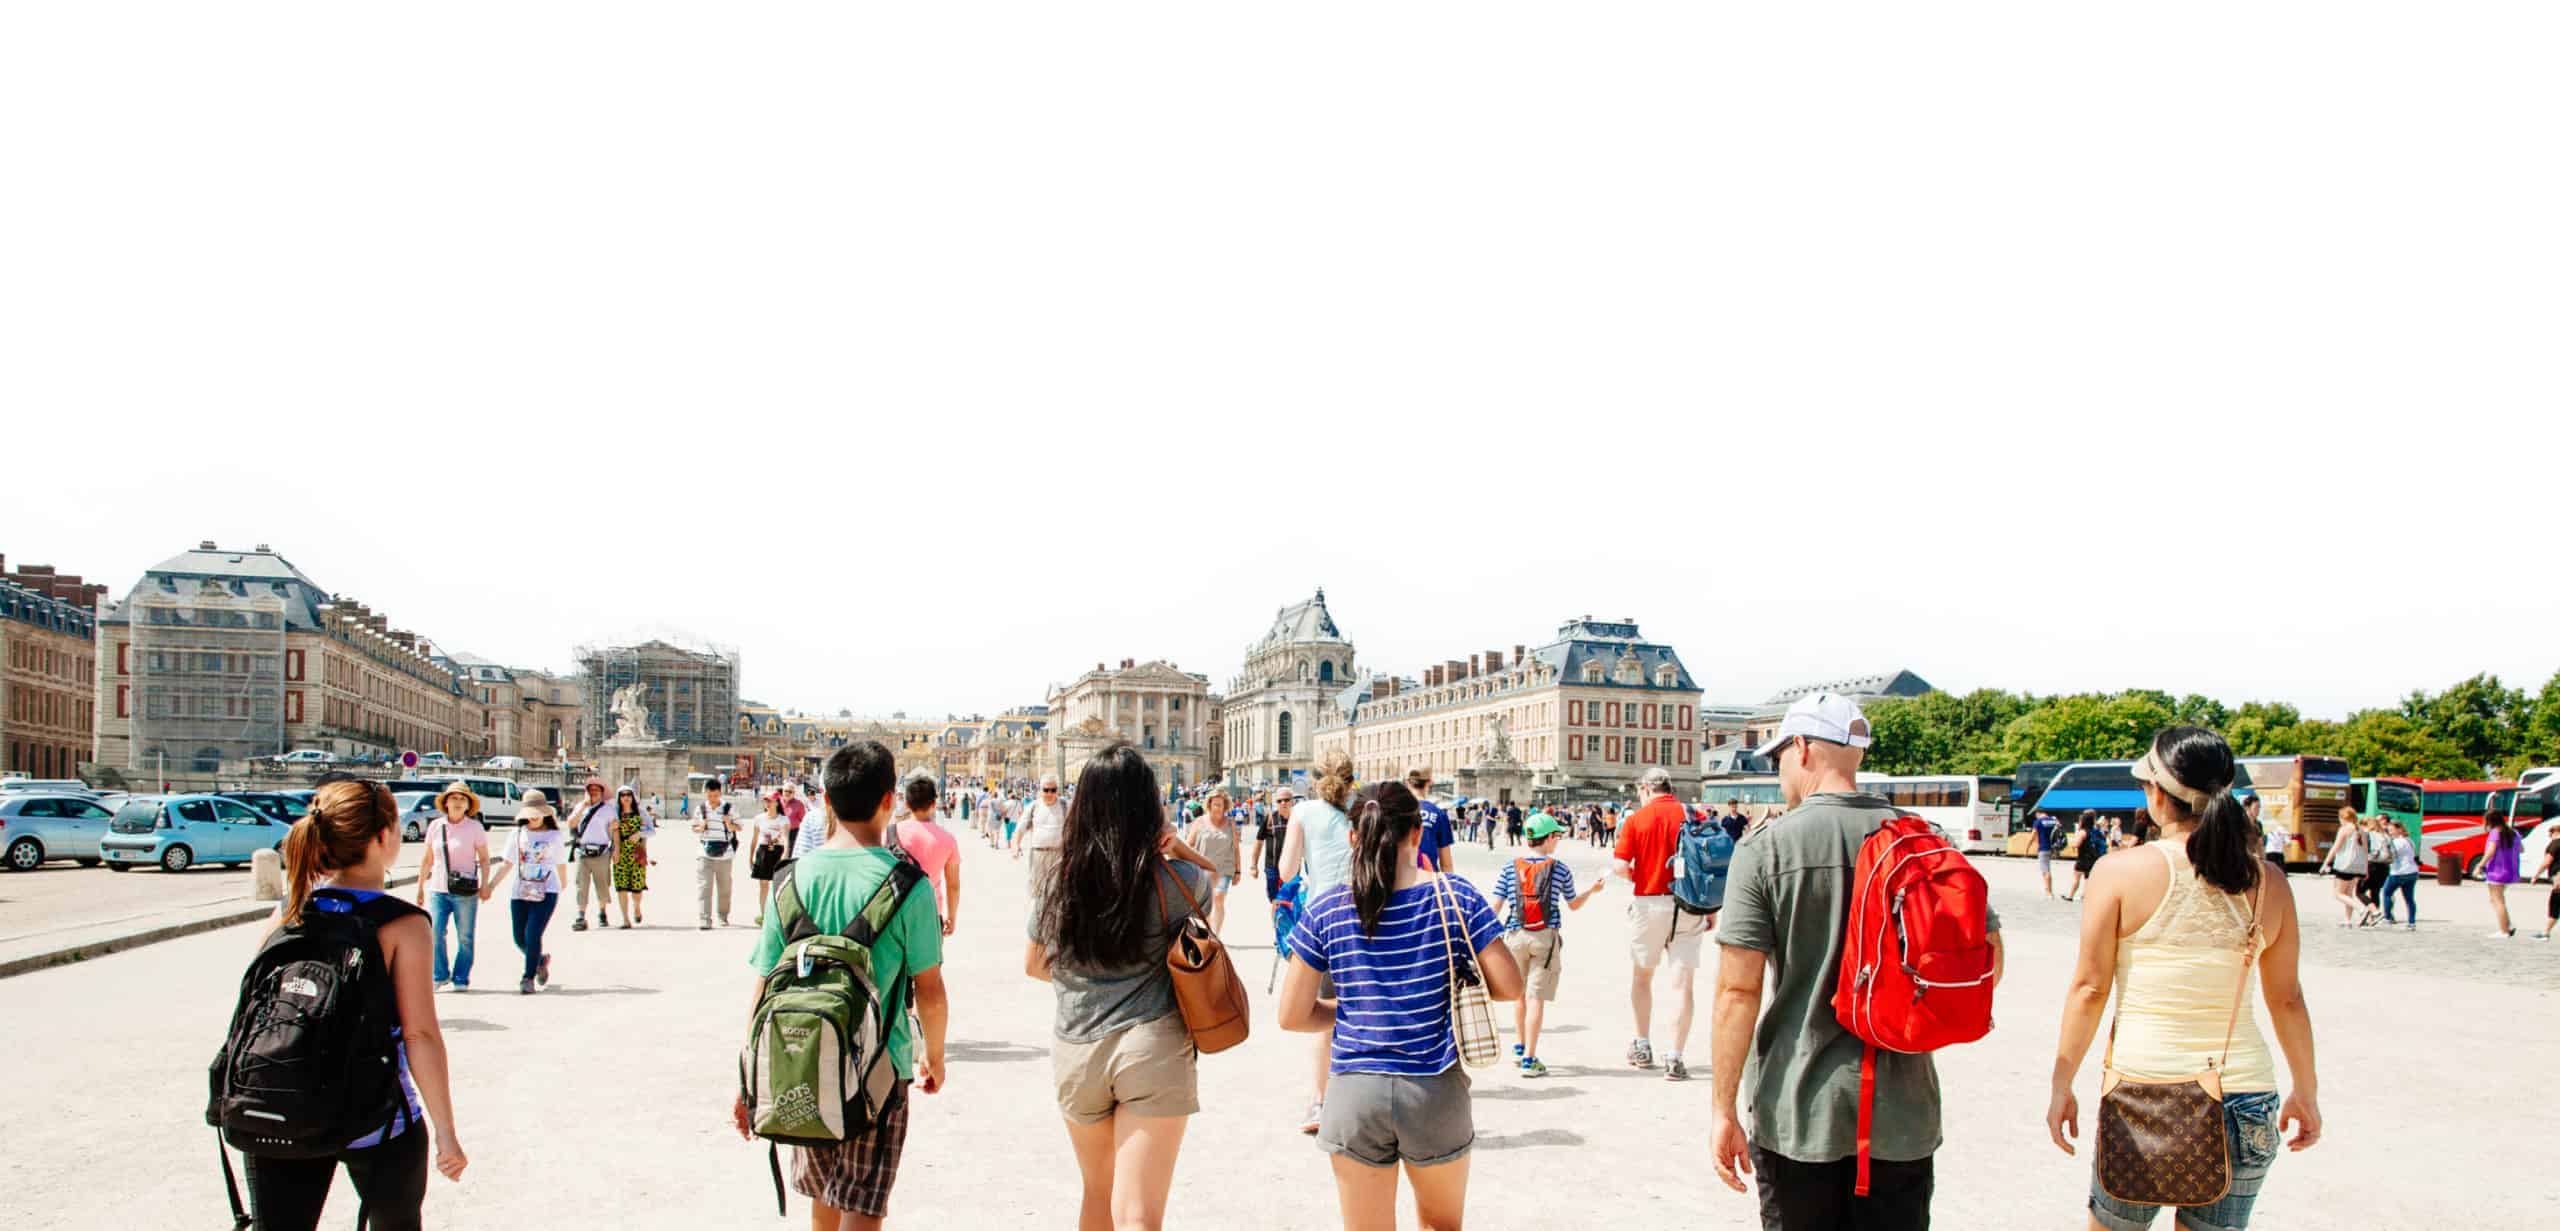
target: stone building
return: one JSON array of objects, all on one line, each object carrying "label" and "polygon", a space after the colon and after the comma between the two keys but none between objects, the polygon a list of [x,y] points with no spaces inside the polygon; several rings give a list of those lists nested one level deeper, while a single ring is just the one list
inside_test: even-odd
[{"label": "stone building", "polygon": [[12,572],[0,556],[0,768],[39,778],[77,777],[81,764],[94,760],[96,609],[107,588],[41,565]]},{"label": "stone building", "polygon": [[1700,731],[1704,771],[1710,776],[1749,776],[1770,773],[1772,768],[1749,755],[1749,751],[1774,736],[1788,707],[1802,697],[1826,692],[1853,698],[1862,704],[1881,699],[1916,697],[1937,691],[1933,685],[1906,669],[1804,684],[1784,689],[1759,704],[1701,706]]},{"label": "stone building", "polygon": [[941,774],[946,778],[995,785],[1028,780],[1038,772],[1047,730],[1047,706],[1030,704],[993,717],[977,716],[947,721],[936,737],[934,754]]},{"label": "stone building", "polygon": [[1211,694],[1207,676],[1184,672],[1170,662],[1123,659],[1116,670],[1100,664],[1067,684],[1053,689],[1049,697],[1049,743],[1041,768],[1071,779],[1087,758],[1116,738],[1135,744],[1154,767],[1163,787],[1191,786],[1214,779],[1219,771],[1212,743],[1217,727],[1217,699]]},{"label": "stone building", "polygon": [[151,567],[122,600],[100,616],[97,670],[97,762],[120,771],[165,770],[170,777],[214,775],[231,763],[302,748],[323,749],[351,759],[380,759],[407,750],[473,760],[489,756],[488,726],[479,702],[416,634],[395,628],[360,602],[332,595],[265,544],[250,551],[225,551],[209,541]]},{"label": "stone building", "polygon": [[1326,702],[1354,678],[1354,647],[1332,620],[1320,587],[1310,599],[1280,609],[1267,633],[1246,652],[1243,669],[1231,682],[1220,707],[1220,765],[1226,782],[1259,790],[1312,767],[1314,723]]},{"label": "stone building", "polygon": [[577,652],[577,666],[584,680],[582,734],[583,747],[598,747],[615,732],[614,696],[626,687],[638,686],[656,738],[678,745],[728,745],[737,728],[740,709],[739,660],[734,651],[688,648],[653,639],[634,646],[581,647]]},{"label": "stone building", "polygon": [[1622,797],[1646,767],[1663,766],[1681,783],[1696,780],[1698,685],[1670,646],[1645,641],[1635,621],[1599,622],[1587,617],[1566,622],[1548,645],[1477,652],[1427,668],[1419,679],[1370,676],[1339,692],[1318,723],[1316,748],[1348,747],[1362,781],[1381,781],[1427,766],[1441,789],[1472,796],[1543,802]]},{"label": "stone building", "polygon": [[484,727],[490,737],[490,756],[517,756],[531,763],[555,762],[578,755],[582,692],[578,678],[527,668],[509,667],[468,654],[456,653],[438,659],[458,675],[466,691],[481,704]]}]

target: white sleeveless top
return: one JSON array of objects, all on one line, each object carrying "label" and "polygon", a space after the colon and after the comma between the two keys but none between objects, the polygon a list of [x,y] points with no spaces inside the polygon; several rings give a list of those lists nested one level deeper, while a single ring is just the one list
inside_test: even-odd
[{"label": "white sleeveless top", "polygon": [[[2113,1054],[2114,1069],[2138,1079],[2169,1080],[2202,1072],[2222,1055],[2227,1029],[2230,1055],[2221,1067],[2226,1092],[2276,1091],[2276,1068],[2254,1014],[2255,970],[2243,981],[2244,959],[2253,938],[2247,897],[2224,893],[2195,876],[2182,842],[2146,843],[2170,864],[2170,884],[2158,909],[2136,933],[2118,940],[2116,978],[2120,995]],[[2240,1000],[2237,1025],[2231,1025],[2235,993]],[[2262,952],[2266,942],[2262,929],[2254,939]]]}]

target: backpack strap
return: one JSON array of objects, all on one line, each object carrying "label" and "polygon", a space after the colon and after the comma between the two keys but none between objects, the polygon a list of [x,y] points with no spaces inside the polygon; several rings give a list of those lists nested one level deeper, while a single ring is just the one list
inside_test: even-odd
[{"label": "backpack strap", "polygon": [[786,863],[775,875],[771,892],[776,913],[781,917],[784,948],[817,935],[816,929],[796,888],[797,859]]},{"label": "backpack strap", "polygon": [[217,1127],[215,1131],[217,1142],[217,1153],[220,1161],[227,1194],[234,1219],[234,1231],[250,1231],[254,1223],[245,1208],[239,1191],[237,1181],[221,1136],[221,1130]]}]

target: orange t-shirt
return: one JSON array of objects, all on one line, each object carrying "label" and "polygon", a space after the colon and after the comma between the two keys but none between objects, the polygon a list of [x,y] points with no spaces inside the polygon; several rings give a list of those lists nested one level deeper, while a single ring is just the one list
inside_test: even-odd
[{"label": "orange t-shirt", "polygon": [[1680,829],[1688,810],[1673,795],[1660,795],[1628,815],[1620,826],[1613,857],[1630,865],[1633,894],[1637,896],[1661,896],[1669,894],[1672,880],[1670,861],[1676,852]]}]

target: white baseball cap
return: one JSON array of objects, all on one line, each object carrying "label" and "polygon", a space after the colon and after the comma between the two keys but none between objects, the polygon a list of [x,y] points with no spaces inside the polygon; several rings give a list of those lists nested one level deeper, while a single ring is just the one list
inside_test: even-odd
[{"label": "white baseball cap", "polygon": [[1773,756],[1792,738],[1803,736],[1861,749],[1872,745],[1869,725],[1857,703],[1847,696],[1827,693],[1816,693],[1799,699],[1789,707],[1778,730],[1772,738],[1753,751],[1753,755],[1765,758]]}]

